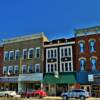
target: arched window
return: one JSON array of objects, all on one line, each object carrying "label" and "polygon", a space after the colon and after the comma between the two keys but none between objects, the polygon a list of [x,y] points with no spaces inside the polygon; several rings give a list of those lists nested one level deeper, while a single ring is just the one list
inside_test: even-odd
[{"label": "arched window", "polygon": [[80,70],[83,71],[85,70],[86,62],[86,60],[84,59],[80,59]]},{"label": "arched window", "polygon": [[84,42],[80,42],[79,44],[80,52],[83,53],[85,49],[85,45]]},{"label": "arched window", "polygon": [[91,60],[92,70],[96,70],[96,58],[91,58]]},{"label": "arched window", "polygon": [[94,52],[95,50],[95,40],[90,40],[90,52]]}]

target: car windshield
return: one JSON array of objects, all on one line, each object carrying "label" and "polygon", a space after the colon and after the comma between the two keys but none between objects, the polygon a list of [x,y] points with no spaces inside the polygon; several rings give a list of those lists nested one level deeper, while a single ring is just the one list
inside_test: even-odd
[{"label": "car windshield", "polygon": [[27,92],[34,92],[36,90],[32,89],[28,89]]}]

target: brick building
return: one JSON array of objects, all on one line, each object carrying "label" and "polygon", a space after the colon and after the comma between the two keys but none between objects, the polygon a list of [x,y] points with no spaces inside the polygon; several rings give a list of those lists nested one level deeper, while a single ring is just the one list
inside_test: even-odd
[{"label": "brick building", "polygon": [[76,70],[78,71],[77,74],[77,80],[79,84],[80,82],[81,88],[83,88],[87,90],[92,94],[90,95],[96,96],[100,96],[100,92],[99,94],[100,88],[100,27],[98,26],[96,27],[92,27],[88,28],[80,29],[75,30],[75,37],[76,53]]},{"label": "brick building", "polygon": [[44,64],[45,68],[44,73],[44,84],[45,88],[49,95],[62,95],[60,94],[64,91],[67,91],[74,87],[76,83],[76,73],[74,67],[75,69],[75,61],[74,63],[75,55],[74,51],[75,49],[75,42],[73,38],[69,39],[58,39],[47,42],[44,43],[44,62],[45,60]]},{"label": "brick building", "polygon": [[43,63],[44,59],[43,45],[44,41],[48,41],[48,40],[43,33],[38,33],[40,34],[36,34],[19,37],[14,38],[5,40],[3,42],[4,52],[3,69],[3,77],[1,79],[2,84],[3,82],[3,87],[6,88],[8,88],[10,90],[15,90],[19,92],[22,90],[25,91],[28,89],[32,88],[36,89],[41,88],[41,82],[43,79]]}]

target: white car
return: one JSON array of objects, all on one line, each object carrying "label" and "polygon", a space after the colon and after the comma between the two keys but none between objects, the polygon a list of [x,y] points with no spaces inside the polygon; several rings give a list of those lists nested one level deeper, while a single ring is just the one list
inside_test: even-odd
[{"label": "white car", "polygon": [[8,96],[12,97],[16,96],[16,94],[17,96],[16,91],[11,91],[1,90],[0,93],[1,98],[3,96],[5,96],[10,97]]}]

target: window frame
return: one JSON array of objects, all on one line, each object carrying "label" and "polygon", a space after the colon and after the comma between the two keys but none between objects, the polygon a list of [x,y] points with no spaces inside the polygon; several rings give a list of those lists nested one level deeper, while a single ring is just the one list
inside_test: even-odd
[{"label": "window frame", "polygon": [[[27,49],[23,49],[23,53],[22,57],[23,59],[27,59],[27,53],[28,55]],[[26,58],[24,58],[24,53],[26,50]]]},{"label": "window frame", "polygon": [[[16,49],[18,50],[15,50],[15,60],[18,60],[20,56],[20,50]],[[17,55],[18,52],[19,54],[18,59],[16,59]]]},{"label": "window frame", "polygon": [[[35,64],[35,73],[41,73],[40,72],[40,64]],[[37,72],[37,71],[36,67],[39,66],[39,71]]]},{"label": "window frame", "polygon": [[[29,48],[28,51],[28,59],[31,59],[34,57],[34,48]],[[32,55],[33,53],[32,58],[30,58],[30,53],[31,55],[30,51],[33,50],[33,51]]]},{"label": "window frame", "polygon": [[[9,51],[4,51],[4,61],[10,60],[9,59]],[[5,59],[6,57],[6,53],[8,53],[8,54],[7,57],[8,55],[7,59]]]},{"label": "window frame", "polygon": [[[35,56],[36,58],[40,58],[40,47],[36,47],[35,50]],[[37,50],[39,50],[39,56],[37,56]]]}]

